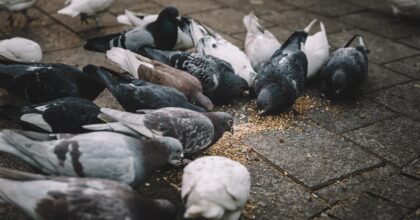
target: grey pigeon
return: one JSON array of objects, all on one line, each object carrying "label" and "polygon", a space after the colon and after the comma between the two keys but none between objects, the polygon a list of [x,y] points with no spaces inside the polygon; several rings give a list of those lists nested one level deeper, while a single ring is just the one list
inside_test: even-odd
[{"label": "grey pigeon", "polygon": [[5,117],[19,124],[26,129],[43,132],[66,133],[79,133],[87,131],[81,127],[87,124],[99,123],[102,121],[97,118],[99,111],[99,107],[95,104],[87,99],[75,97],[66,97],[48,102],[30,106],[20,106],[8,105],[0,106],[0,115]]},{"label": "grey pigeon", "polygon": [[167,200],[158,199],[154,200],[145,198],[137,194],[128,186],[112,181],[103,179],[81,178],[50,177],[39,175],[26,173],[4,168],[0,168],[0,202],[9,203],[18,207],[33,219],[42,220],[126,220],[174,220],[176,212],[175,206]]},{"label": "grey pigeon", "polygon": [[10,153],[22,159],[34,167],[48,174],[64,176],[87,177],[103,178],[113,180],[133,186],[138,186],[143,183],[158,169],[168,163],[175,165],[181,165],[183,156],[181,143],[176,139],[169,137],[160,137],[156,139],[142,140],[136,139],[122,134],[110,132],[97,132],[75,135],[64,134],[52,135],[32,132],[4,130],[0,137],[0,151]]},{"label": "grey pigeon", "polygon": [[[182,143],[185,154],[194,154],[206,150],[221,138],[225,131],[233,132],[233,119],[230,114],[223,112],[214,112],[202,113],[180,108],[164,108],[156,110],[143,110],[139,112],[141,114],[135,114],[106,108],[102,108],[101,112],[107,116],[118,121],[127,127],[147,137],[164,136],[174,137]],[[100,125],[84,126],[84,128],[98,130],[108,130],[110,126],[98,124]]]},{"label": "grey pigeon", "polygon": [[308,35],[306,31],[295,31],[289,38],[273,55],[270,61],[265,64],[259,71],[255,79],[254,89],[257,96],[257,105],[263,115],[268,114],[274,114],[288,110],[292,107],[297,98],[302,94],[307,74],[308,62],[305,54],[301,49],[305,42]]},{"label": "grey pigeon", "polygon": [[[327,93],[328,96],[333,99],[342,99],[353,98],[357,96],[361,83],[367,78],[368,70],[368,50],[365,46],[363,39],[360,35],[355,35],[342,47],[333,53],[322,69],[321,76],[326,87]],[[359,46],[354,47],[350,47],[350,43],[359,36]]]},{"label": "grey pigeon", "polygon": [[206,110],[188,102],[187,97],[176,89],[146,82],[141,80],[124,77],[110,70],[92,65],[87,65],[82,69],[86,72],[93,74],[98,74],[107,87],[125,110],[131,112],[141,109],[157,109],[165,107],[180,107],[202,112],[206,111]]},{"label": "grey pigeon", "polygon": [[207,219],[222,220],[239,220],[241,212],[246,203],[249,196],[251,183],[250,175],[246,167],[239,163],[228,158],[216,156],[207,156],[195,160],[187,165],[184,169],[182,180],[182,184],[181,195],[185,202],[186,208],[184,215],[185,218],[192,218],[203,217]]}]

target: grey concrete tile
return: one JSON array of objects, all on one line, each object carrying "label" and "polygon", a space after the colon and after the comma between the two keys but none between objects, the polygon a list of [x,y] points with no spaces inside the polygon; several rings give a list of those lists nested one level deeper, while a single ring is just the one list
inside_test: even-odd
[{"label": "grey concrete tile", "polygon": [[49,14],[53,14],[57,12],[59,10],[65,7],[64,1],[52,0],[37,0],[36,6],[43,11]]},{"label": "grey concrete tile", "polygon": [[249,136],[245,141],[246,144],[254,149],[269,160],[309,187],[316,188],[324,185],[351,174],[380,164],[381,160],[367,153],[358,147],[342,139],[338,136],[323,129],[310,122],[305,122],[283,131],[269,131]]},{"label": "grey concrete tile", "polygon": [[111,27],[107,28],[102,28],[99,30],[94,30],[96,29],[89,30],[82,32],[79,33],[79,35],[86,40],[90,39],[90,38],[103,36],[111,34],[119,33],[130,29],[133,27],[125,25],[120,25],[118,26]]},{"label": "grey concrete tile", "polygon": [[215,9],[223,7],[223,5],[216,1],[200,0],[154,0],[157,2],[163,5],[168,6],[173,6],[177,7],[181,14],[186,14],[191,13],[208,10]]},{"label": "grey concrete tile", "polygon": [[377,121],[385,119],[390,117],[395,114],[393,113],[382,106],[374,103],[366,99],[360,99],[355,101],[340,103],[333,103],[312,109],[308,114],[311,119],[321,126],[335,133],[341,133],[371,124]]},{"label": "grey concrete tile", "polygon": [[420,49],[420,35],[416,35],[418,36],[413,36],[406,38],[401,39],[397,40],[407,45],[414,47],[418,49]]},{"label": "grey concrete tile", "polygon": [[296,8],[295,7],[282,1],[274,0],[265,0],[261,1],[249,0],[219,0],[219,2],[240,10],[246,13],[250,13],[252,11],[257,15],[261,15],[269,13],[275,11],[283,11],[288,10]]},{"label": "grey concrete tile", "polygon": [[412,57],[401,60],[394,62],[386,64],[386,66],[400,73],[402,73],[418,79],[420,79],[420,56],[415,56],[417,57]]},{"label": "grey concrete tile", "polygon": [[367,93],[376,90],[380,89],[405,82],[411,81],[412,79],[406,76],[397,73],[381,66],[373,63],[369,63],[369,70],[367,78],[365,82],[361,85],[361,89],[363,93]]},{"label": "grey concrete tile", "polygon": [[159,11],[162,7],[158,4],[152,1],[146,0],[117,0],[119,1],[115,1],[111,8],[109,10],[111,14],[117,15],[125,12],[123,11],[127,9],[129,10],[139,12],[145,12],[145,10],[153,8],[158,8],[157,11]]},{"label": "grey concrete tile", "polygon": [[370,1],[362,0],[347,0],[350,2],[363,6],[368,9],[370,9],[374,11],[379,11],[391,14],[392,12],[390,5],[385,2],[382,0],[368,0]]},{"label": "grey concrete tile", "polygon": [[330,0],[314,0],[310,1],[304,0],[285,0],[285,2],[313,12],[329,16],[340,16],[344,14],[348,14],[354,12],[360,11],[364,9],[362,6],[344,1]]},{"label": "grey concrete tile", "polygon": [[380,90],[373,93],[367,94],[368,97],[394,110],[407,115],[420,121],[420,95],[418,95],[420,92],[420,81],[414,81],[412,82],[403,84],[392,87],[384,90]]},{"label": "grey concrete tile", "polygon": [[[88,24],[83,23],[83,25],[80,21],[80,17],[70,17],[65,15],[59,14],[53,14],[52,16],[60,22],[75,32],[82,32],[90,30],[95,30],[96,28],[96,22],[94,18],[92,18],[88,19]],[[99,15],[100,19],[100,26],[103,28],[119,25],[117,21],[116,16],[108,12]]]},{"label": "grey concrete tile", "polygon": [[346,133],[344,136],[363,146],[371,151],[400,166],[403,166],[417,157],[420,153],[420,139],[419,135],[420,123],[404,117],[398,117],[388,120],[382,121],[370,126]]},{"label": "grey concrete tile", "polygon": [[256,219],[261,220],[284,219],[306,219],[319,212],[326,207],[319,199],[312,197],[310,193],[306,191],[300,186],[289,179],[274,169],[261,162],[253,162],[247,166],[251,174],[252,183],[251,190],[251,199],[256,202],[257,207],[254,214]]},{"label": "grey concrete tile", "polygon": [[412,25],[406,25],[402,23],[397,20],[392,16],[384,13],[371,11],[360,12],[356,14],[352,14],[339,18],[344,22],[350,23],[361,28],[365,29],[369,31],[387,38],[396,38],[405,37],[413,35],[420,34],[420,28]]},{"label": "grey concrete tile", "polygon": [[416,220],[420,219],[420,209],[418,209],[412,212],[403,218],[406,220]]},{"label": "grey concrete tile", "polygon": [[420,179],[420,159],[417,159],[415,160],[403,168],[402,172],[405,174],[410,176],[414,178]]},{"label": "grey concrete tile", "polygon": [[420,203],[420,180],[416,180],[402,175],[395,175],[387,179],[383,184],[379,184],[374,188],[370,191],[382,197],[390,200],[396,203],[404,206],[408,208],[415,208],[419,207]]},{"label": "grey concrete tile", "polygon": [[56,24],[51,24],[53,25],[39,27],[29,28],[24,30],[22,29],[13,31],[10,35],[13,36],[19,36],[31,39],[39,43],[44,53],[46,52],[80,46],[83,44],[83,40],[78,36],[72,32],[60,25]]},{"label": "grey concrete tile", "polygon": [[363,36],[365,43],[367,47],[370,51],[369,55],[369,59],[375,63],[385,63],[389,62],[406,57],[415,55],[420,53],[420,51],[408,47],[404,45],[364,31],[357,29],[349,30],[329,35],[329,40],[330,44],[336,47],[339,47],[345,43],[353,36],[356,34],[360,34]]},{"label": "grey concrete tile", "polygon": [[409,209],[393,204],[393,203],[366,195],[363,195],[358,199],[350,203],[343,206],[339,206],[336,208],[329,211],[328,210],[328,214],[332,214],[340,219],[347,219],[351,220],[362,219],[377,220],[400,219],[404,216],[410,212]]},{"label": "grey concrete tile", "polygon": [[372,170],[365,172],[337,182],[329,186],[322,188],[314,193],[325,199],[331,204],[333,204],[339,201],[343,201],[358,197],[362,193],[372,188],[378,183],[389,177],[391,175],[397,171],[388,164],[387,166],[376,168]]},{"label": "grey concrete tile", "polygon": [[35,20],[29,23],[27,21],[24,15],[20,13],[13,13],[13,17],[14,21],[13,26],[10,26],[9,22],[7,20],[8,15],[9,17],[9,13],[4,10],[0,12],[0,26],[2,30],[6,33],[10,33],[16,30],[21,29],[34,28],[36,27],[49,25],[54,23],[54,21],[37,9],[35,8],[32,8],[28,9],[27,14],[32,17],[36,19]]},{"label": "grey concrete tile", "polygon": [[[236,10],[232,8],[225,8],[221,9],[209,11],[202,13],[191,14],[191,17],[200,21],[204,23],[217,31],[220,31],[227,34],[232,34],[240,32],[246,32],[246,29],[242,21],[243,18],[246,14],[240,11]],[[267,25],[267,23],[262,22],[263,25]]]},{"label": "grey concrete tile", "polygon": [[321,21],[325,24],[326,30],[329,33],[337,32],[338,31],[342,31],[353,27],[350,25],[346,25],[340,22],[336,19],[329,18],[302,10],[290,10],[292,11],[278,12],[273,12],[269,14],[262,16],[263,19],[268,21],[282,28],[292,31],[302,29],[308,25],[315,18]]}]

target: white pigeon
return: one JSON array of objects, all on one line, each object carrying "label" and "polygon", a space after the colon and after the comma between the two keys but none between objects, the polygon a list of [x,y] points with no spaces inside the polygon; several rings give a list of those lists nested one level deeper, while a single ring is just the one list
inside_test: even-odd
[{"label": "white pigeon", "polygon": [[0,60],[8,61],[25,62],[37,62],[41,61],[42,57],[42,50],[39,44],[31,40],[19,37],[8,39],[0,41]]},{"label": "white pigeon", "polygon": [[[117,21],[122,24],[130,25],[136,27],[146,26],[151,23],[156,21],[158,17],[158,14],[147,14],[139,12],[134,12],[127,10],[125,10],[124,14],[118,16]],[[179,50],[186,50],[190,49],[194,47],[194,43],[191,36],[190,25],[191,19],[183,16],[181,16],[179,25],[178,30],[178,37],[176,47]]]},{"label": "white pigeon", "polygon": [[275,51],[279,49],[281,45],[275,36],[269,31],[263,28],[259,22],[259,19],[255,16],[253,12],[250,13],[243,18],[243,22],[247,30],[247,33],[245,41],[245,52],[249,58],[253,67],[257,71],[265,63],[270,60]]},{"label": "white pigeon", "polygon": [[192,38],[195,44],[197,52],[206,55],[211,55],[215,57],[230,63],[234,70],[236,75],[238,75],[247,81],[249,87],[253,87],[254,81],[256,74],[247,55],[240,49],[209,28],[205,26],[198,24],[193,20],[191,20],[191,32]]},{"label": "white pigeon", "polygon": [[206,156],[195,160],[187,165],[184,169],[181,192],[182,197],[186,203],[186,210],[184,214],[184,218],[192,218],[203,217],[207,219],[228,220],[239,220],[241,212],[246,203],[250,193],[251,179],[247,168],[240,163],[224,157],[216,156]]},{"label": "white pigeon", "polygon": [[[67,0],[66,3],[69,3],[66,7],[58,11],[57,13],[60,14],[68,15],[72,17],[81,16],[81,21],[83,24],[83,22],[87,23],[87,18],[93,16],[95,16],[100,13],[104,11],[112,4],[114,0]],[[96,18],[97,26],[98,24],[98,18]]]},{"label": "white pigeon", "polygon": [[[324,24],[320,21],[320,31],[313,35],[308,36],[306,40],[305,47],[304,51],[307,57],[308,61],[308,66],[307,79],[313,79],[328,59],[329,57],[329,48],[330,48]],[[311,27],[316,21],[315,19],[307,28],[309,32]]]},{"label": "white pigeon", "polygon": [[405,20],[413,23],[418,24],[420,23],[420,0],[390,0],[391,7],[394,14],[399,17]]}]

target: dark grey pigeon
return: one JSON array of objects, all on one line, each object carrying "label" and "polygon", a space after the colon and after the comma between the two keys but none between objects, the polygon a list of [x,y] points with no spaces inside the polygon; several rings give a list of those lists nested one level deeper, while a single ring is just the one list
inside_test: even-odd
[{"label": "dark grey pigeon", "polygon": [[263,115],[268,114],[275,114],[284,111],[289,110],[293,105],[296,99],[302,94],[307,74],[308,62],[305,54],[301,49],[305,42],[308,35],[306,31],[295,31],[289,38],[273,55],[270,61],[263,66],[259,71],[255,79],[254,89],[257,96],[257,105]]},{"label": "dark grey pigeon", "polygon": [[[322,78],[327,91],[326,92],[329,97],[333,99],[345,99],[357,97],[361,83],[367,78],[368,70],[368,50],[365,46],[363,39],[360,35],[355,35],[345,44],[340,48],[334,52],[324,66],[321,73]],[[359,46],[353,47],[349,47],[356,37],[359,37]]]},{"label": "dark grey pigeon", "polygon": [[[154,84],[144,81],[136,79],[131,79],[127,77],[123,77],[116,73],[108,69],[92,65],[88,65],[83,68],[84,71],[94,74],[95,72],[101,78],[107,87],[125,110],[131,112],[141,109],[157,109],[165,107],[177,107],[186,108],[197,111],[204,112],[207,110],[189,103],[185,95],[173,88]],[[109,75],[113,72],[113,76]]]},{"label": "dark grey pigeon", "polygon": [[0,151],[12,154],[22,159],[42,172],[53,175],[81,177],[90,177],[110,179],[136,187],[142,184],[158,169],[168,163],[175,165],[181,165],[183,156],[181,143],[177,139],[169,137],[161,137],[154,139],[142,140],[130,137],[122,134],[110,132],[95,132],[77,135],[61,134],[48,134],[20,131],[4,130],[0,135]]},{"label": "dark grey pigeon", "polygon": [[160,12],[156,21],[135,28],[121,33],[113,34],[101,37],[93,38],[88,40],[84,47],[85,49],[100,52],[105,52],[112,47],[120,47],[131,51],[137,53],[141,50],[142,47],[148,46],[168,50],[184,48],[184,45],[178,45],[177,41],[183,41],[183,39],[177,39],[184,37],[186,42],[191,40],[187,34],[181,35],[178,34],[178,26],[183,23],[179,19],[179,13],[177,9],[173,7],[166,7]]},{"label": "dark grey pigeon", "polygon": [[24,98],[33,103],[38,103],[51,101],[63,97],[80,97],[93,100],[103,91],[105,87],[102,82],[98,79],[96,75],[92,75],[85,73],[74,67],[63,64],[22,63],[10,63],[8,64],[0,64],[0,86],[13,94]]},{"label": "dark grey pigeon", "polygon": [[147,47],[142,52],[144,55],[181,70],[188,72],[199,80],[203,86],[204,94],[210,97],[215,103],[226,103],[233,99],[243,95],[249,88],[247,83],[243,78],[236,76],[231,65],[227,62],[210,55],[206,55],[199,53],[176,51],[165,51]]},{"label": "dark grey pigeon", "polygon": [[1,115],[19,124],[24,128],[36,131],[60,133],[79,133],[87,131],[81,127],[84,125],[102,122],[97,117],[100,111],[97,105],[87,99],[74,97],[65,97],[67,98],[62,98],[48,102],[30,106],[20,106],[8,105],[0,106],[0,115]]},{"label": "dark grey pigeon", "polygon": [[[159,136],[166,136],[173,137],[179,140],[183,144],[184,153],[189,155],[204,151],[218,141],[223,135],[225,131],[233,132],[233,118],[230,114],[223,112],[214,112],[202,113],[180,108],[164,108],[156,110],[142,110],[137,114],[129,113],[107,108],[101,108],[101,112],[107,116],[118,121],[120,126],[124,125],[136,132],[147,137],[151,138]],[[83,126],[87,129],[98,130],[113,130],[118,132],[117,126],[113,126],[98,124],[100,125],[93,125]],[[122,132],[125,133],[124,129]]]},{"label": "dark grey pigeon", "polygon": [[176,212],[175,207],[169,200],[158,199],[154,200],[145,198],[134,192],[130,187],[113,181],[102,179],[82,178],[50,177],[17,171],[4,168],[0,168],[0,202],[9,203],[15,205],[33,219],[46,220],[138,220],[174,220]]}]

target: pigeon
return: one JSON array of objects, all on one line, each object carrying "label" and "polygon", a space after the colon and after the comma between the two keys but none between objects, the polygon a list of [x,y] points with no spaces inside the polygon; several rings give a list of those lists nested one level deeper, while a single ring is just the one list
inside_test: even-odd
[{"label": "pigeon", "polygon": [[235,73],[247,81],[249,87],[252,88],[256,74],[253,68],[249,59],[245,53],[236,46],[226,40],[220,35],[215,32],[208,27],[199,24],[192,20],[191,23],[191,29],[192,37],[195,43],[197,52],[206,55],[211,55],[218,58],[230,63],[233,68]]},{"label": "pigeon", "polygon": [[280,49],[275,52],[270,61],[263,66],[256,76],[254,90],[257,95],[257,105],[260,110],[261,115],[274,114],[285,111],[290,109],[296,100],[301,94],[303,92],[304,84],[306,79],[308,63],[305,53],[300,49],[304,47],[304,45],[307,35],[307,31],[295,31],[280,48]]},{"label": "pigeon", "polygon": [[[353,98],[357,96],[360,85],[367,77],[368,71],[368,59],[367,55],[369,51],[366,47],[361,35],[355,35],[345,44],[340,48],[334,52],[324,66],[321,72],[321,76],[326,87],[328,96],[333,99],[344,99]],[[358,36],[360,45],[354,47],[350,47],[351,44]]]},{"label": "pigeon", "polygon": [[420,24],[420,1],[418,0],[390,0],[389,2],[391,6],[393,12],[396,16],[409,23],[416,24]]},{"label": "pigeon", "polygon": [[259,22],[259,20],[252,12],[243,18],[243,22],[247,30],[247,33],[245,41],[245,51],[251,62],[252,66],[257,72],[265,63],[269,61],[274,52],[279,49],[281,45],[275,36],[269,31],[263,28]]},{"label": "pigeon", "polygon": [[251,184],[251,178],[247,168],[240,163],[224,157],[216,156],[206,156],[195,160],[190,163],[184,168],[184,172],[182,178],[182,182],[181,195],[186,204],[186,210],[184,214],[184,218],[192,218],[203,217],[207,219],[222,220],[237,220],[241,217],[241,212],[249,197]]},{"label": "pigeon", "polygon": [[158,137],[154,139],[141,140],[117,133],[104,131],[73,135],[69,134],[49,134],[21,131],[4,130],[0,136],[0,151],[12,154],[20,158],[35,168],[47,174],[60,176],[87,177],[101,178],[113,180],[135,187],[139,186],[143,184],[160,168],[168,163],[177,166],[181,165],[183,158],[182,145],[177,139],[170,137]]},{"label": "pigeon", "polygon": [[43,132],[66,133],[79,133],[87,131],[81,127],[84,125],[98,123],[102,122],[97,117],[100,111],[98,106],[86,99],[75,97],[66,97],[48,102],[30,106],[18,106],[8,105],[0,106],[0,115],[3,115],[7,118],[14,121],[27,129]]},{"label": "pigeon", "polygon": [[[186,155],[196,154],[207,149],[219,140],[223,135],[225,131],[233,132],[233,118],[230,114],[223,112],[216,112],[200,113],[185,109],[184,108],[163,108],[156,110],[140,110],[138,114],[129,113],[101,107],[101,111],[105,116],[115,120],[129,128],[147,137],[151,138],[155,136],[169,136],[177,139],[183,144],[183,150]],[[87,129],[98,130],[109,130],[108,126],[100,124],[98,125],[88,125],[83,127]]]},{"label": "pigeon", "polygon": [[228,103],[232,100],[245,94],[249,89],[247,82],[242,78],[236,75],[231,65],[225,61],[212,56],[199,53],[195,53],[186,51],[165,51],[147,47],[142,51],[146,56],[159,61],[176,68],[187,72],[194,76],[201,82],[203,89],[203,93],[207,96],[214,102],[223,104]]},{"label": "pigeon", "polygon": [[131,112],[136,112],[136,110],[145,109],[157,109],[165,107],[176,107],[187,108],[196,111],[205,112],[206,110],[198,106],[189,103],[185,95],[173,88],[157,85],[136,79],[131,79],[126,77],[120,76],[117,79],[118,74],[108,69],[91,65],[86,65],[83,70],[89,73],[98,75],[106,86],[111,92],[125,110]]},{"label": "pigeon", "polygon": [[85,99],[93,100],[106,88],[96,75],[92,75],[85,73],[74,67],[63,64],[24,63],[13,63],[11,64],[0,64],[0,86],[13,94],[24,98],[33,103],[39,103],[51,101],[60,98],[69,96],[87,98]]},{"label": "pigeon", "polygon": [[116,219],[145,220],[171,220],[175,219],[176,210],[174,205],[169,200],[158,199],[154,200],[145,198],[137,194],[129,187],[114,181],[102,179],[86,178],[52,177],[26,173],[14,170],[4,168],[0,168],[0,201],[4,203],[9,203],[15,205],[33,219],[44,220],[84,220],[88,219],[93,220]]},{"label": "pigeon", "polygon": [[[124,14],[118,16],[117,21],[122,24],[130,25],[135,27],[139,27],[148,25],[148,24],[156,21],[158,17],[158,14],[154,14],[150,15],[142,13],[137,13],[127,10],[125,10]],[[191,37],[191,33],[190,24],[191,20],[187,17],[181,16],[179,25],[178,30],[178,37],[177,42],[175,47],[179,50],[186,50],[190,49],[194,47],[194,43]]]},{"label": "pigeon", "polygon": [[106,36],[89,39],[84,46],[85,49],[100,52],[105,52],[112,47],[122,47],[138,54],[142,47],[147,46],[168,50],[177,49],[177,42],[179,41],[178,30],[179,18],[178,20],[179,13],[177,9],[173,7],[166,7],[160,12],[157,20],[144,26],[137,27],[133,29],[119,33],[108,35]]},{"label": "pigeon", "polygon": [[0,60],[6,61],[23,62],[40,62],[42,58],[42,50],[39,44],[31,40],[19,37],[9,39],[1,40],[0,43]]},{"label": "pigeon", "polygon": [[81,23],[85,23],[88,24],[87,18],[89,17],[96,16],[96,23],[97,29],[99,26],[99,19],[96,15],[108,9],[114,1],[115,0],[66,0],[69,4],[64,8],[59,10],[57,13],[67,15],[73,17],[80,16],[81,22]]},{"label": "pigeon", "polygon": [[[307,79],[313,79],[317,74],[328,59],[329,57],[329,48],[330,48],[325,28],[324,24],[320,21],[320,27],[321,31],[318,32],[313,35],[309,35],[306,40],[304,51],[308,60],[308,66]],[[306,29],[308,33],[312,26],[317,20],[315,18]]]},{"label": "pigeon", "polygon": [[[0,9],[4,9],[3,8],[9,11],[10,12],[15,12],[19,11],[24,15],[28,22],[29,21],[30,22],[34,20],[34,18],[30,17],[27,13],[27,9],[33,6],[36,2],[36,0],[0,0]],[[12,15],[11,13],[7,19],[8,20],[10,25],[12,26],[14,22],[14,20]]]},{"label": "pigeon", "polygon": [[124,49],[120,48],[113,48],[106,53],[108,59],[109,59],[115,63],[124,70],[130,73],[132,77],[150,82],[151,83],[174,88],[183,93],[192,103],[196,103],[209,111],[213,109],[213,104],[210,99],[203,94],[202,86],[199,80],[185,72],[162,63],[158,61],[152,60]]}]

